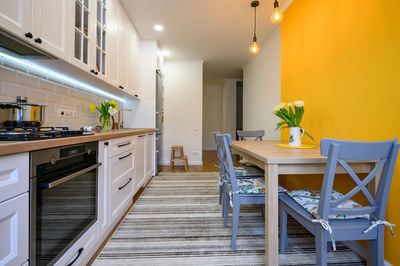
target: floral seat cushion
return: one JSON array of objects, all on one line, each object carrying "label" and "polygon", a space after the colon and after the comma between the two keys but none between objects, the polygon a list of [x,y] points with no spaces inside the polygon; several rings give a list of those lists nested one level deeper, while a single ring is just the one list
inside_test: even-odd
[{"label": "floral seat cushion", "polygon": [[[306,210],[309,214],[317,213],[320,197],[320,190],[295,190],[287,192],[287,194]],[[355,215],[341,215],[331,214],[328,219],[348,219],[363,218],[368,219],[371,217],[367,214]],[[347,200],[337,206],[337,208],[357,208],[362,207],[360,204],[352,200]],[[333,190],[331,196],[330,202],[332,203],[343,197],[343,194]]]},{"label": "floral seat cushion", "polygon": [[[245,179],[238,179],[237,182],[239,189],[239,193],[242,194],[254,194],[265,193],[265,185],[264,178],[251,178]],[[286,192],[287,190],[280,186],[278,188],[278,192]]]},{"label": "floral seat cushion", "polygon": [[237,178],[248,177],[264,177],[264,173],[261,169],[257,167],[242,166],[240,167],[235,167],[235,174]]}]

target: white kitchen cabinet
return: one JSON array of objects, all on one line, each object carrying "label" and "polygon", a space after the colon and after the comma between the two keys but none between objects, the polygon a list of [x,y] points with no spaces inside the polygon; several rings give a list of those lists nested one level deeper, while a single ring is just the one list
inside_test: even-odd
[{"label": "white kitchen cabinet", "polygon": [[96,9],[95,6],[96,2],[92,0],[73,0],[71,7],[70,17],[72,19],[70,35],[71,42],[71,58],[70,62],[74,65],[80,68],[85,71],[89,71],[95,74],[95,53],[94,49],[95,41],[95,13]]},{"label": "white kitchen cabinet", "polygon": [[32,7],[32,0],[0,0],[0,27],[5,30],[14,34],[19,37],[28,41],[32,39],[33,35],[31,31]]},{"label": "white kitchen cabinet", "polygon": [[93,255],[96,249],[98,243],[96,243],[98,231],[97,222],[89,228],[68,250],[54,265],[56,266],[75,265],[86,265]]},{"label": "white kitchen cabinet", "polygon": [[127,15],[124,9],[120,6],[118,19],[119,23],[118,44],[119,53],[118,62],[118,67],[119,77],[118,75],[119,88],[123,90],[128,91],[128,77],[129,55],[129,43],[128,45],[129,39],[129,20]]},{"label": "white kitchen cabinet", "polygon": [[22,153],[18,154],[10,155],[0,157],[0,202],[16,196],[25,192],[29,190],[29,153]]},{"label": "white kitchen cabinet", "polygon": [[135,141],[134,137],[125,137],[110,140],[110,154],[108,160],[108,174],[109,192],[108,190],[109,198],[109,214],[110,226],[113,227],[118,221],[130,205],[132,203],[136,180],[135,175]]},{"label": "white kitchen cabinet", "polygon": [[129,23],[128,30],[128,42],[129,48],[127,52],[128,63],[127,67],[128,75],[128,81],[127,79],[128,92],[136,97],[140,98],[140,82],[141,78],[140,71],[140,56],[141,42],[139,37],[134,27]]},{"label": "white kitchen cabinet", "polygon": [[155,133],[147,133],[145,139],[145,155],[146,159],[145,161],[146,165],[145,170],[146,176],[146,180],[154,175],[155,165]]},{"label": "white kitchen cabinet", "polygon": [[33,6],[32,29],[33,37],[31,43],[57,57],[65,60],[69,60],[70,46],[70,21],[71,5],[72,1],[68,0],[33,0]]},{"label": "white kitchen cabinet", "polygon": [[109,141],[108,140],[104,141],[99,141],[98,150],[98,162],[102,164],[98,169],[98,226],[99,238],[102,242],[108,234],[109,224],[109,219],[108,215],[109,211],[109,203],[108,203],[110,195],[109,194],[109,184],[108,171],[109,167],[108,163],[110,154],[110,148]]},{"label": "white kitchen cabinet", "polygon": [[116,49],[119,45],[118,37],[119,33],[119,11],[120,5],[119,1],[108,1],[108,20],[107,24],[108,30],[106,50],[107,51],[108,59],[106,62],[107,66],[107,74],[108,83],[115,87],[119,87],[119,65],[118,67],[119,61],[119,49]]},{"label": "white kitchen cabinet", "polygon": [[145,175],[145,138],[146,136],[147,135],[144,134],[136,136],[135,155],[135,159],[136,179],[136,186],[135,191],[139,190],[143,185],[144,185],[146,176]]},{"label": "white kitchen cabinet", "polygon": [[1,203],[0,204],[0,265],[20,265],[27,261],[29,257],[29,197],[27,191],[23,194],[12,198]]}]

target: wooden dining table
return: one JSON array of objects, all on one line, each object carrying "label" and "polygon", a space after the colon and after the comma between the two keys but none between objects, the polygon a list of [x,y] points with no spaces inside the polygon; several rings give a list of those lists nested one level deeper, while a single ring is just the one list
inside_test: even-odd
[{"label": "wooden dining table", "polygon": [[[233,141],[232,146],[232,152],[240,155],[250,162],[265,170],[265,247],[266,265],[278,265],[278,219],[279,215],[278,210],[278,179],[279,175],[296,175],[319,174],[323,174],[326,166],[326,157],[321,156],[319,147],[304,149],[284,148],[275,145],[284,143],[280,141],[270,141]],[[369,173],[375,166],[376,162],[350,162],[349,164],[356,173]],[[337,173],[346,173],[342,166],[337,166]],[[375,191],[375,187],[369,187],[369,189]],[[376,182],[372,185],[376,186]]]}]

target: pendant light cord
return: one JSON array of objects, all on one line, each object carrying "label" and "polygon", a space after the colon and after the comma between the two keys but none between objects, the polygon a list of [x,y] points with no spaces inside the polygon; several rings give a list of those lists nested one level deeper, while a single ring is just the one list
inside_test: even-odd
[{"label": "pendant light cord", "polygon": [[254,7],[254,37],[252,38],[256,38],[256,7]]}]

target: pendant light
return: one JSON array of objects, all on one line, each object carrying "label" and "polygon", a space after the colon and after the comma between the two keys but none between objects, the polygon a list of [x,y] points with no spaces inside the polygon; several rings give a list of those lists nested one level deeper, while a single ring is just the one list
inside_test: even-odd
[{"label": "pendant light", "polygon": [[279,9],[279,5],[278,0],[275,0],[274,3],[274,10],[271,15],[271,22],[274,24],[279,24],[283,19],[283,12]]},{"label": "pendant light", "polygon": [[259,5],[259,1],[252,1],[250,6],[254,8],[254,31],[253,42],[251,46],[250,47],[250,52],[253,56],[254,55],[258,53],[260,48],[258,44],[257,45],[256,28],[256,7],[260,6]]}]

